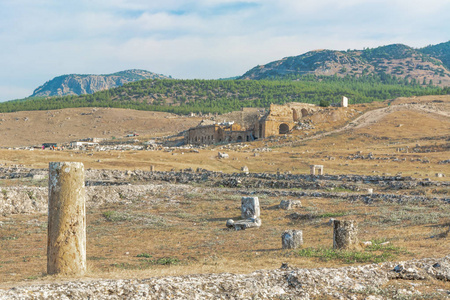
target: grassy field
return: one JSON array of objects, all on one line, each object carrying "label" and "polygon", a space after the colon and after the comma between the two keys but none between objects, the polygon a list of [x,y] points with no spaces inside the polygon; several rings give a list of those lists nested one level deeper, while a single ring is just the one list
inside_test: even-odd
[{"label": "grassy field", "polygon": [[[159,192],[136,198],[124,199],[124,203],[106,205],[87,210],[87,239],[88,278],[126,278],[212,272],[250,272],[254,270],[279,268],[283,262],[295,267],[311,268],[429,257],[441,257],[449,254],[450,244],[448,229],[450,225],[450,205],[430,197],[449,197],[449,190],[444,187],[418,187],[406,190],[388,190],[381,186],[375,187],[375,193],[428,196],[430,201],[401,203],[376,202],[369,204],[336,198],[301,197],[302,207],[289,212],[276,208],[280,201],[291,198],[271,195],[261,190],[254,190],[260,200],[262,224],[261,228],[242,231],[230,231],[225,228],[226,219],[238,219],[240,215],[240,199],[246,189],[214,188],[198,185],[186,185],[181,192],[172,192],[170,185],[164,184]],[[450,118],[441,114],[415,110],[405,107],[361,128],[333,133],[320,138],[305,140],[301,134],[254,142],[245,147],[232,145],[222,149],[214,147],[193,152],[187,149],[177,149],[172,152],[156,151],[108,151],[104,152],[0,150],[0,162],[3,166],[20,165],[37,168],[47,168],[50,161],[82,161],[86,168],[132,170],[137,169],[148,170],[152,164],[157,170],[166,171],[173,169],[198,168],[229,173],[238,172],[244,164],[253,172],[290,172],[296,174],[308,174],[310,164],[323,164],[327,174],[396,175],[429,178],[436,181],[448,181],[448,177],[439,178],[434,175],[440,173],[450,177],[450,164],[439,163],[449,158]],[[29,214],[0,216],[0,283],[5,286],[26,282],[58,280],[62,277],[46,275],[47,214]],[[331,218],[357,220],[360,241],[373,241],[373,246],[354,252],[337,252],[332,250],[332,228],[328,223]],[[287,229],[303,229],[303,249],[281,250],[281,233]],[[24,180],[6,180],[0,180],[0,187],[32,184]],[[294,212],[305,216],[295,221],[287,216]],[[229,153],[229,159],[218,159],[217,151]],[[371,154],[373,159],[359,158]],[[257,150],[263,148],[272,150],[268,152]],[[336,192],[360,193],[345,190]],[[420,101],[411,98],[408,103]],[[450,289],[447,282],[444,288]]]}]

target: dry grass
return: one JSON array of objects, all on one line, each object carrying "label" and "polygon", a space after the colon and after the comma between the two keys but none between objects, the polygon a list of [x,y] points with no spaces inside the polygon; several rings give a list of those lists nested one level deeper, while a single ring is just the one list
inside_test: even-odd
[{"label": "dry grass", "polygon": [[[240,194],[233,190],[207,188],[197,193],[159,197],[157,205],[140,198],[128,205],[105,206],[88,211],[87,243],[88,277],[126,278],[212,272],[249,272],[254,270],[278,268],[284,261],[295,267],[343,266],[349,264],[339,259],[324,259],[300,256],[294,251],[281,250],[281,233],[286,229],[302,229],[304,238],[304,248],[332,248],[332,228],[326,224],[331,216],[335,215],[342,219],[355,219],[359,224],[361,240],[387,240],[397,249],[394,258],[399,260],[426,257],[441,257],[448,254],[450,246],[449,237],[444,234],[450,225],[450,206],[437,201],[428,203],[398,204],[376,203],[368,205],[332,199],[312,198],[301,199],[303,206],[295,212],[316,216],[310,219],[293,221],[286,217],[290,212],[273,208],[283,199],[260,195],[263,225],[258,229],[242,231],[225,230],[226,219],[239,217]],[[298,141],[300,136],[289,136],[278,141],[258,141],[241,150],[225,150],[231,158],[218,160],[216,147],[196,153],[178,149],[175,154],[159,151],[94,152],[88,153],[69,151],[26,151],[0,150],[0,163],[46,168],[49,161],[82,161],[87,168],[110,169],[149,169],[152,164],[159,170],[198,168],[227,172],[238,172],[243,165],[247,165],[251,172],[276,172],[309,173],[309,164],[323,164],[327,174],[394,175],[401,172],[403,176],[432,177],[434,181],[448,178],[433,178],[435,173],[450,174],[450,166],[438,162],[449,158],[448,139],[450,132],[450,120],[440,115],[410,111],[398,111],[374,124],[355,130],[338,133],[318,139],[301,142],[293,146],[277,148],[254,157],[251,149],[272,146],[289,140]],[[34,280],[52,281],[65,278],[46,276],[46,214],[41,214],[1,216],[0,253],[0,281],[3,286]],[[399,193],[415,193],[421,195],[449,195],[444,188],[422,187]],[[377,158],[397,157],[401,161],[347,159],[359,151],[366,156],[370,151]],[[2,180],[0,185],[10,185],[19,182]],[[419,143],[421,152],[411,151]],[[410,150],[397,152],[398,147]],[[417,159],[430,161],[425,164]]]},{"label": "dry grass", "polygon": [[[358,220],[361,241],[376,240],[390,241],[395,251],[389,252],[388,258],[400,260],[425,257],[440,257],[448,254],[449,241],[447,237],[435,238],[430,237],[446,230],[449,225],[450,207],[437,203],[403,205],[382,203],[371,205],[360,203],[348,203],[342,200],[312,198],[302,199],[303,208],[296,208],[296,212],[318,216],[313,218],[293,221],[285,216],[293,212],[274,208],[282,199],[260,195],[263,225],[260,229],[241,231],[230,231],[225,228],[225,223],[228,218],[238,219],[240,214],[239,197],[234,190],[213,190],[201,195],[181,194],[176,201],[162,200],[157,204],[135,201],[130,205],[111,205],[88,211],[87,220],[87,256],[89,268],[89,277],[139,277],[208,272],[249,272],[254,270],[278,268],[284,261],[292,266],[308,268],[349,265],[346,260],[332,258],[327,260],[327,256],[313,258],[299,256],[296,250],[281,250],[281,233],[286,229],[301,229],[304,233],[304,248],[332,249],[332,227],[327,224],[331,215],[340,218]],[[2,283],[49,278],[44,276],[46,267],[46,214],[33,215],[14,215],[0,218],[2,225],[0,272]],[[376,257],[382,254],[382,250],[367,253],[369,261],[377,262]]]}]

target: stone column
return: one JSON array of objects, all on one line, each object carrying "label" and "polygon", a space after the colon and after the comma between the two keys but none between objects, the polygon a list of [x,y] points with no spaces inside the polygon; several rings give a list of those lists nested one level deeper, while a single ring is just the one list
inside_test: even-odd
[{"label": "stone column", "polygon": [[318,170],[318,175],[323,175],[323,165],[317,165],[315,166]]},{"label": "stone column", "polygon": [[357,237],[358,229],[355,221],[349,220],[351,221],[344,221],[334,220],[333,223],[334,230],[333,231],[333,249],[354,249],[359,247],[359,243]]},{"label": "stone column", "polygon": [[282,249],[295,249],[299,247],[303,244],[302,231],[300,230],[288,230],[284,231],[281,237],[282,239]]},{"label": "stone column", "polygon": [[255,219],[260,217],[260,210],[259,201],[258,197],[242,197],[241,200],[241,217],[244,219],[252,218]]},{"label": "stone column", "polygon": [[310,165],[310,175],[315,175],[315,165]]},{"label": "stone column", "polygon": [[85,205],[85,197],[84,164],[77,162],[51,162],[49,165],[49,180],[48,221],[47,267],[47,274],[53,274],[82,275],[86,270],[86,228]]}]

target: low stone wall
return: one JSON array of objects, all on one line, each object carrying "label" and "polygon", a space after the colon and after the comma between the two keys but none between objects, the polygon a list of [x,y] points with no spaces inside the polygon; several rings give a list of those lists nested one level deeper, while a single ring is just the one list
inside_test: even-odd
[{"label": "low stone wall", "polygon": [[[158,278],[114,280],[81,280],[65,282],[24,286],[23,285],[7,290],[0,289],[0,299],[317,299],[321,298],[346,299],[386,299],[378,295],[384,295],[394,299],[399,298],[404,299],[413,296],[420,296],[424,292],[433,293],[434,299],[444,299],[449,296],[450,291],[444,290],[442,281],[446,282],[450,281],[450,256],[438,259],[425,259],[403,262],[375,264],[337,268],[295,269],[288,267],[281,269],[256,271],[249,274],[208,274],[164,277]],[[400,288],[391,290],[385,287],[395,285],[398,279]],[[404,285],[409,279],[415,282],[410,285]]]},{"label": "low stone wall", "polygon": [[[86,169],[86,176],[87,185],[108,185],[120,182],[153,181],[162,181],[174,183],[207,183],[211,185],[235,187],[240,184],[248,187],[261,188],[299,188],[306,189],[329,188],[334,188],[338,187],[358,191],[360,185],[378,185],[385,188],[396,189],[407,189],[424,186],[425,187],[450,187],[450,181],[433,181],[429,179],[420,180],[408,176],[404,177],[402,176],[348,175],[324,175],[316,176],[307,174],[273,173],[235,173],[231,174],[200,169],[196,171],[189,169],[178,171],[167,172],[157,171],[153,172],[149,171],[135,170],[131,171]],[[0,179],[27,178],[41,180],[48,175],[48,169],[34,169],[15,167],[0,168]]]},{"label": "low stone wall", "polygon": [[[130,185],[106,186],[100,186],[86,187],[86,204],[87,208],[100,206],[104,204],[117,203],[125,204],[138,199],[146,199],[149,201],[159,201],[153,195],[170,190],[170,193],[179,194],[183,194],[189,192],[194,192],[198,189],[184,185],[173,185],[165,183],[166,184]],[[4,187],[0,189],[0,214],[3,215],[27,213],[43,213],[47,212],[48,202],[48,188],[40,187]]]},{"label": "low stone wall", "polygon": [[[86,204],[88,208],[95,207],[110,203],[120,203],[125,204],[140,198],[149,201],[159,201],[153,195],[163,192],[173,194],[184,194],[188,192],[199,192],[199,188],[195,188],[191,186],[183,184],[178,184],[160,183],[162,184],[129,185],[90,186],[86,187]],[[446,204],[450,204],[450,197],[430,197],[411,195],[392,194],[384,193],[362,194],[313,191],[295,191],[287,190],[259,189],[256,191],[251,191],[247,188],[243,190],[237,189],[239,193],[245,196],[266,195],[273,197],[287,197],[304,198],[302,197],[341,199],[351,202],[359,201],[369,204],[377,202],[402,203],[416,203],[423,202],[438,201]],[[47,211],[48,193],[48,188],[38,187],[4,187],[0,189],[0,214],[3,215],[27,213],[41,213]]]}]

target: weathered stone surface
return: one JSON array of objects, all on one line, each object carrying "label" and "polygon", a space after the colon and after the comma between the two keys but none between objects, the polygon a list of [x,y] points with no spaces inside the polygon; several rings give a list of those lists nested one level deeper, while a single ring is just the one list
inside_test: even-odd
[{"label": "weathered stone surface", "polygon": [[[230,221],[230,224],[228,219],[227,223],[227,227],[231,228],[233,228],[236,230],[243,230],[256,227],[256,228],[261,226],[261,219],[259,218],[248,218],[248,219],[236,221],[230,220],[233,221],[232,225]],[[228,226],[230,225],[232,226],[230,227]]]},{"label": "weathered stone surface", "polygon": [[[0,289],[0,299],[40,299],[184,299],[339,299],[381,299],[380,294],[385,295],[382,299],[406,299],[405,294],[417,295],[420,299],[419,288],[424,287],[428,293],[430,289],[429,284],[437,280],[450,281],[450,255],[442,258],[428,258],[403,262],[393,262],[336,268],[301,269],[291,267],[282,269],[256,271],[248,274],[232,274],[228,273],[159,277],[141,279],[97,280],[93,279],[30,285],[21,284],[16,287],[8,289]],[[431,278],[420,285],[405,285],[404,280],[400,281],[403,291],[392,290],[392,286],[399,280],[394,269],[397,265],[401,265],[412,274],[418,274],[419,278]],[[435,291],[435,299],[446,299],[449,295],[448,291],[441,288]]]},{"label": "weathered stone surface", "polygon": [[[233,188],[246,187],[239,192],[243,195],[254,195],[254,189],[258,189],[258,193],[270,196],[300,198],[304,197],[337,198],[352,202],[359,201],[369,204],[378,202],[399,203],[433,202],[437,201],[446,204],[450,204],[450,198],[445,195],[438,195],[426,196],[403,193],[398,194],[387,191],[392,190],[415,189],[419,187],[429,187],[450,188],[450,181],[442,181],[420,180],[409,177],[395,176],[330,175],[324,175],[320,177],[303,174],[287,174],[255,173],[245,174],[239,173],[229,174],[204,170],[200,172],[154,172],[137,170],[126,172],[118,170],[88,170],[86,172],[86,203],[87,207],[100,205],[108,203],[125,203],[137,198],[147,198],[146,194],[165,186],[170,186],[169,190],[180,190],[193,189],[183,184],[199,183],[204,185],[223,186]],[[45,212],[47,208],[47,188],[22,186],[18,187],[11,187],[7,186],[1,188],[0,199],[0,214],[6,215],[20,213]],[[41,169],[32,169],[15,166],[13,167],[0,167],[0,179],[31,178],[36,174],[46,174],[47,170]],[[337,187],[354,191],[361,191],[360,182],[369,185],[379,186],[383,193],[379,192],[368,194],[323,191],[323,189],[332,189]],[[288,191],[277,191],[273,189],[292,189]],[[144,185],[130,183],[146,182]],[[294,192],[295,188],[302,189]]]},{"label": "weathered stone surface", "polygon": [[85,273],[86,269],[86,223],[85,198],[84,164],[75,162],[50,162],[49,167],[48,225],[47,264],[47,274],[60,274],[81,275]]},{"label": "weathered stone surface", "polygon": [[259,201],[258,197],[242,197],[241,202],[241,216],[243,219],[254,218],[259,218],[260,216],[260,210]]},{"label": "weathered stone surface", "polygon": [[243,166],[241,169],[242,173],[247,174],[249,174],[249,170],[247,166]]},{"label": "weathered stone surface", "polygon": [[229,155],[226,153],[222,152],[218,152],[218,157],[221,158],[226,159],[224,158],[229,158]]},{"label": "weathered stone surface", "polygon": [[279,203],[279,208],[287,210],[289,210],[303,206],[302,205],[300,200],[281,200],[280,205]]},{"label": "weathered stone surface", "polygon": [[312,175],[316,175],[316,171],[317,169],[317,174],[319,175],[323,175],[323,165],[310,165],[310,174]]},{"label": "weathered stone surface", "polygon": [[350,221],[352,220],[347,221],[333,220],[333,249],[354,249],[359,247],[359,243],[357,235],[358,233],[358,229],[355,221]]},{"label": "weathered stone surface", "polygon": [[295,249],[299,247],[303,244],[303,239],[302,230],[285,230],[281,236],[282,242],[282,249]]},{"label": "weathered stone surface", "polygon": [[229,228],[233,228],[234,224],[234,220],[230,219],[228,219],[226,223],[226,227]]}]

